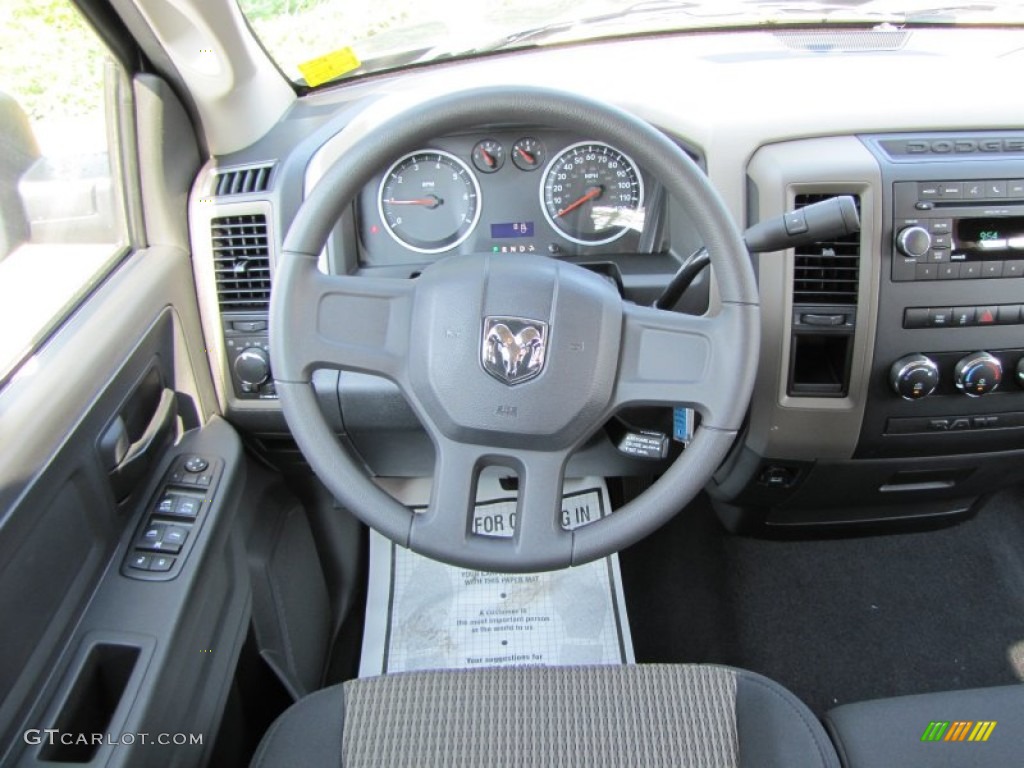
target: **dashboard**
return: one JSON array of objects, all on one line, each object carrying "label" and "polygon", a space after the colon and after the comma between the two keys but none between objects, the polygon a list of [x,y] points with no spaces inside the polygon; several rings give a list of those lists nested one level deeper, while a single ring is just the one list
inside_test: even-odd
[{"label": "dashboard", "polygon": [[[334,161],[391,115],[456,86],[542,83],[612,102],[651,122],[696,159],[741,228],[831,196],[851,195],[859,206],[860,234],[787,251],[752,255],[761,295],[762,335],[757,383],[744,435],[708,490],[729,527],[755,530],[878,524],[922,515],[963,516],[980,493],[1004,484],[1024,456],[1024,241],[1024,137],[1019,126],[1020,97],[1008,93],[993,74],[1021,64],[1020,38],[1010,30],[899,30],[881,40],[869,30],[849,29],[796,38],[781,31],[664,36],[528,51],[375,77],[304,97],[263,141],[206,165],[196,182],[190,207],[198,291],[223,405],[234,421],[270,446],[287,446],[289,437],[274,394],[266,335],[266,302],[276,255],[298,205]],[[424,266],[453,253],[544,253],[603,271],[632,302],[652,303],[699,243],[687,211],[663,194],[655,169],[639,167],[621,151],[584,135],[549,130],[526,112],[521,124],[465,126],[383,166],[339,219],[321,261],[323,271],[413,278]],[[326,371],[316,385],[338,431],[380,475],[428,472],[433,451],[390,383]],[[575,468],[590,475],[654,474],[663,465],[622,454],[610,429],[581,451]],[[231,284],[222,275],[239,264],[225,248],[255,234],[254,259],[266,257],[266,275]],[[266,188],[217,197],[222,176],[265,167]],[[716,299],[706,270],[677,305],[678,311],[704,312]],[[582,82],[571,73],[600,70],[608,59],[636,64]],[[971,110],[942,109],[944,95],[971,93]],[[640,414],[641,428],[670,434],[672,426]],[[924,70],[932,87],[904,87],[919,81]],[[637,72],[672,73],[671,82]]]}]

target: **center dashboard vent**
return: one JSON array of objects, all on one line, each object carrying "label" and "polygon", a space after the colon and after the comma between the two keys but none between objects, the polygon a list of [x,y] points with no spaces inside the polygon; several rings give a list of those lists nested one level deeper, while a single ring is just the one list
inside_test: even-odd
[{"label": "center dashboard vent", "polygon": [[[793,304],[831,304],[856,305],[858,297],[860,250],[860,233],[854,233],[836,239],[818,242],[798,248],[795,253]],[[834,194],[798,194],[795,200],[795,207],[799,208],[834,197]],[[854,195],[858,213],[860,210],[860,197]]]},{"label": "center dashboard vent", "polygon": [[212,179],[213,197],[222,197],[263,192],[267,190],[273,165],[268,164],[258,166],[242,167],[218,171]]},{"label": "center dashboard vent", "polygon": [[219,304],[222,311],[237,311],[266,310],[269,306],[271,279],[269,240],[266,216],[261,214],[216,217],[211,220],[212,248]]}]

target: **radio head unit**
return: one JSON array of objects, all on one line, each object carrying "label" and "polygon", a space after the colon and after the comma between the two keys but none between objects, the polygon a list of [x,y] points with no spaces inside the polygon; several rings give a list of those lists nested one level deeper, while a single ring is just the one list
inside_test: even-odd
[{"label": "radio head unit", "polygon": [[1015,278],[1024,276],[1024,180],[984,180],[937,182],[895,182],[894,187],[894,245],[892,275],[893,281],[940,280],[986,278]]}]

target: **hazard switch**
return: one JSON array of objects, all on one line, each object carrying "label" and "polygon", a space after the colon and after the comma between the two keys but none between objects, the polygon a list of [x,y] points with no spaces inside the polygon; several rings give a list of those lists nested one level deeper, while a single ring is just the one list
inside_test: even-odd
[{"label": "hazard switch", "polygon": [[998,319],[998,307],[994,306],[990,306],[986,307],[978,307],[977,310],[976,321],[977,325],[992,325],[997,323]]}]

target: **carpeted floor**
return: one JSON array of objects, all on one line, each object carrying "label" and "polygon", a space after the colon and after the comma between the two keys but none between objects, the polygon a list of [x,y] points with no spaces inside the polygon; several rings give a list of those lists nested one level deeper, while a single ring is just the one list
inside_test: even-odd
[{"label": "carpeted floor", "polygon": [[621,566],[636,655],[639,662],[722,662],[760,672],[788,687],[820,715],[839,703],[896,695],[1012,683],[1024,680],[1024,489],[991,496],[972,520],[951,528],[920,533],[831,540],[775,541],[733,537],[722,529],[703,497],[667,526],[622,554]]}]

